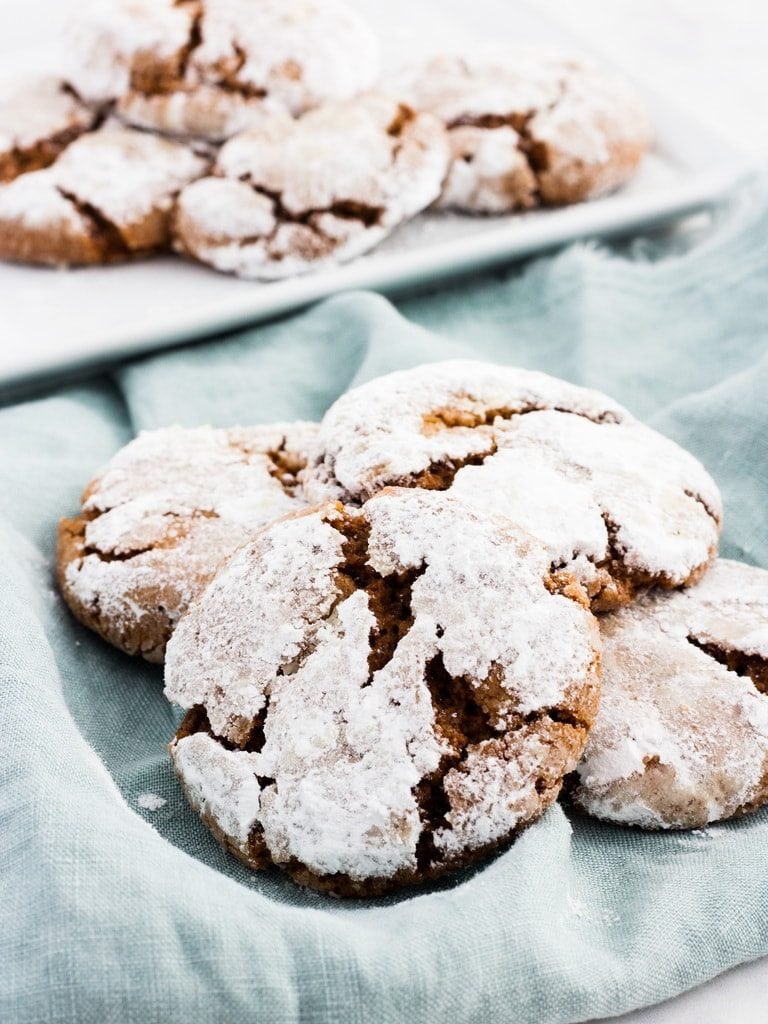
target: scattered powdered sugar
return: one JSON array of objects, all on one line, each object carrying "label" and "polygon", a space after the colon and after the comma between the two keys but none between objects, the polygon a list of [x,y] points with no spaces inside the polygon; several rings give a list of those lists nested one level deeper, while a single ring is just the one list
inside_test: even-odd
[{"label": "scattered powdered sugar", "polygon": [[[579,770],[578,803],[595,816],[651,828],[698,827],[762,803],[766,798],[765,779],[768,768],[768,697],[759,692],[748,673],[765,679],[768,660],[768,571],[719,559],[697,586],[670,594],[652,592],[634,605],[603,619],[602,705]],[[734,671],[725,666],[731,658]]]},{"label": "scattered powdered sugar", "polygon": [[598,923],[602,925],[613,926],[622,922],[619,914],[607,908],[592,905],[570,893],[566,893],[566,913],[562,916],[566,920],[577,919],[589,924]]},{"label": "scattered powdered sugar", "polygon": [[137,799],[137,803],[140,808],[153,812],[162,809],[167,803],[166,799],[154,793],[147,792],[139,795]]},{"label": "scattered powdered sugar", "polygon": [[449,158],[445,132],[432,115],[415,115],[388,96],[370,93],[350,101],[325,105],[295,122],[281,117],[266,121],[261,128],[235,137],[222,148],[217,163],[217,175],[195,183],[180,195],[176,228],[179,246],[205,263],[249,277],[276,278],[304,271],[328,261],[344,261],[360,254],[380,242],[392,229],[430,204],[438,196]]},{"label": "scattered powdered sugar", "polygon": [[[234,556],[181,622],[169,644],[166,665],[166,696],[187,708],[204,705],[212,732],[254,753],[218,749],[213,738],[199,733],[176,741],[173,760],[194,804],[214,815],[220,829],[241,845],[248,830],[258,826],[274,863],[300,862],[317,875],[342,874],[353,879],[390,878],[400,871],[415,871],[424,822],[415,791],[422,780],[435,774],[444,756],[455,754],[455,767],[444,777],[449,827],[435,827],[435,848],[449,861],[475,848],[492,845],[540,813],[544,805],[536,784],[545,776],[552,796],[579,753],[582,740],[565,742],[546,712],[552,707],[590,707],[596,688],[597,629],[585,607],[546,588],[547,554],[532,540],[476,513],[460,501],[432,491],[402,490],[381,493],[355,514],[333,504],[274,524]],[[486,741],[475,742],[461,759],[437,724],[429,676],[436,661],[455,680],[496,702]],[[403,625],[382,665],[371,668],[384,634],[381,615],[394,614]],[[365,569],[350,563],[348,545],[366,537]],[[370,591],[356,581],[361,571],[376,575]],[[253,777],[263,780],[259,803]],[[371,597],[391,586],[390,597]],[[208,759],[217,762],[208,781]],[[250,746],[261,729],[263,742]]]}]

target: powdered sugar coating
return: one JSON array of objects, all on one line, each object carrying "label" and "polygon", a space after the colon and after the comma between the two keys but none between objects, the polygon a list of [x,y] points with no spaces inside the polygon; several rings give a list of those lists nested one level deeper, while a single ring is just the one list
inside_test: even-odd
[{"label": "powdered sugar coating", "polygon": [[51,76],[19,81],[14,87],[0,96],[0,182],[10,180],[18,174],[42,168],[54,160],[60,150],[80,134],[89,130],[95,122],[95,114],[66,89],[60,80]]},{"label": "powdered sugar coating", "polygon": [[481,466],[461,469],[452,487],[467,500],[477,500],[478,505],[510,516],[548,545],[554,563],[571,565],[575,558],[587,558],[593,569],[609,560],[611,547],[618,551],[624,568],[676,585],[686,581],[707,559],[718,543],[718,522],[722,514],[719,494],[710,476],[693,456],[639,422],[597,423],[584,417],[554,410],[528,413],[498,427],[499,451]]},{"label": "powdered sugar coating", "polygon": [[191,793],[196,794],[198,812],[217,824],[236,846],[246,848],[249,835],[254,823],[259,819],[261,791],[256,777],[257,755],[246,752],[227,750],[205,733],[197,733],[176,744],[173,751],[176,770],[184,777]]},{"label": "powdered sugar coating", "polygon": [[169,210],[174,196],[186,183],[205,172],[206,162],[187,147],[140,132],[114,128],[86,135],[70,146],[58,161],[53,172],[57,187],[78,197],[79,201],[93,204],[115,225],[129,225],[144,218],[159,207]]},{"label": "powdered sugar coating", "polygon": [[[529,538],[449,497],[431,492],[392,489],[376,496],[354,515],[333,504],[274,524],[231,559],[178,627],[168,647],[166,696],[186,708],[205,708],[207,728],[178,738],[172,749],[176,768],[194,807],[215,809],[213,830],[249,862],[254,843],[264,844],[272,861],[311,884],[334,887],[337,874],[361,892],[427,877],[503,840],[538,815],[557,793],[562,777],[582,747],[596,702],[597,630],[584,605],[550,586],[547,553]],[[429,821],[419,786],[445,777],[449,810],[444,822]],[[221,802],[221,773],[237,774],[237,793],[248,791],[248,815],[240,814],[241,798]],[[461,711],[450,712],[455,688],[474,709],[472,730],[461,736]],[[554,707],[567,710],[575,724],[566,726],[548,716]],[[218,768],[208,784],[206,763],[212,758],[229,769]],[[364,564],[349,552],[364,537]],[[213,751],[219,737],[242,749]],[[428,835],[435,848],[427,856],[422,845]]]},{"label": "powdered sugar coating", "polygon": [[82,135],[69,145],[50,168],[23,175],[0,189],[0,254],[6,258],[45,263],[96,263],[162,247],[168,242],[169,217],[174,198],[181,188],[206,171],[208,163],[186,146],[135,131],[112,126]]},{"label": "powdered sugar coating", "polygon": [[575,799],[590,814],[616,822],[650,828],[693,828],[751,810],[768,800],[768,598],[768,571],[720,559],[698,585],[671,595],[653,594],[601,621],[604,646],[602,704],[576,777]]},{"label": "powdered sugar coating", "polygon": [[454,159],[440,203],[473,212],[497,213],[549,203],[571,202],[599,196],[618,187],[631,175],[648,145],[650,135],[647,117],[639,100],[622,80],[588,63],[548,51],[491,49],[459,56],[445,55],[406,75],[402,83],[406,96],[416,107],[439,115],[449,130]]},{"label": "powdered sugar coating", "polygon": [[401,223],[429,205],[438,196],[448,162],[447,142],[440,123],[429,115],[417,115],[388,96],[370,93],[344,103],[326,105],[295,122],[272,118],[262,129],[237,136],[221,149],[214,177],[203,179],[184,191],[179,198],[176,221],[177,247],[220,270],[254,278],[281,278],[332,263],[348,260],[371,249]]},{"label": "powdered sugar coating", "polygon": [[319,447],[323,454],[306,472],[306,491],[311,501],[328,496],[359,503],[389,484],[447,489],[482,511],[508,518],[538,538],[550,553],[552,566],[574,572],[601,610],[625,602],[635,588],[655,583],[679,587],[707,565],[716,550],[722,512],[719,491],[700,463],[677,445],[636,421],[626,410],[605,396],[535,372],[468,361],[431,364],[379,378],[342,396],[327,413],[320,427]]},{"label": "powdered sugar coating", "polygon": [[180,615],[211,579],[220,564],[267,522],[303,507],[293,477],[315,435],[313,424],[280,425],[228,430],[169,428],[142,434],[122,450],[85,492],[81,518],[63,522],[60,536],[59,573],[63,593],[75,614],[117,646],[155,661],[162,661],[166,641]]},{"label": "powdered sugar coating", "polygon": [[317,446],[324,455],[305,481],[311,498],[315,484],[318,500],[322,500],[325,485],[336,486],[338,497],[347,501],[363,501],[385,486],[400,483],[427,471],[431,465],[449,461],[455,466],[479,455],[491,454],[496,450],[497,418],[538,409],[563,408],[590,419],[620,422],[632,419],[629,413],[609,397],[539,372],[470,360],[453,360],[423,365],[382,376],[345,393],[332,405],[321,422]]},{"label": "powdered sugar coating", "polygon": [[207,140],[213,147],[242,132],[255,129],[275,118],[291,118],[280,103],[266,98],[256,98],[208,85],[198,85],[191,92],[179,91],[149,95],[133,92],[122,98],[117,107],[120,117],[129,124],[146,130],[161,131],[167,135],[192,141]]},{"label": "powdered sugar coating", "polygon": [[172,133],[221,141],[238,132],[258,125],[266,114],[283,111],[297,116],[324,101],[348,98],[371,86],[378,76],[379,50],[376,38],[353,8],[337,0],[137,0],[95,4],[73,34],[70,78],[82,95],[100,102],[116,100],[119,114],[133,125]]},{"label": "powdered sugar coating", "polygon": [[63,49],[67,77],[81,97],[90,103],[98,105],[110,103],[130,90],[133,60],[137,54],[152,54],[157,62],[171,61],[188,43],[192,18],[191,5],[170,0],[95,0],[85,7],[79,17],[72,20],[68,28],[67,44]]},{"label": "powdered sugar coating", "polygon": [[62,194],[57,185],[57,177],[50,168],[23,175],[10,184],[0,187],[0,223],[18,223],[22,228],[57,231],[69,230],[86,234],[89,226],[87,218],[79,213],[76,206]]}]

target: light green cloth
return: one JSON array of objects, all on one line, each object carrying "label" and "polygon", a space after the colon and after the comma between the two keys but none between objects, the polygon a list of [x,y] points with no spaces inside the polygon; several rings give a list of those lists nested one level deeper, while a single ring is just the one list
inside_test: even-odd
[{"label": "light green cloth", "polygon": [[[365,293],[338,297],[302,314],[216,342],[144,359],[108,377],[0,410],[0,1020],[5,1024],[161,1024],[317,1022],[563,1023],[616,1013],[670,996],[744,960],[768,953],[768,811],[697,834],[646,835],[570,817],[557,805],[504,854],[481,868],[429,892],[361,905],[303,893],[278,873],[250,874],[222,852],[181,799],[164,750],[179,717],[161,696],[161,671],[119,654],[75,623],[55,592],[52,569],[56,520],[77,508],[79,491],[95,470],[138,430],[172,423],[221,425],[318,416],[349,385],[394,368],[461,354],[539,368],[607,391],[702,458],[723,489],[727,512],[724,551],[768,567],[768,215],[747,211],[680,255],[579,246],[524,268],[486,276],[399,303],[399,313],[385,299]],[[142,810],[137,798],[151,792],[168,801],[160,810]]]}]

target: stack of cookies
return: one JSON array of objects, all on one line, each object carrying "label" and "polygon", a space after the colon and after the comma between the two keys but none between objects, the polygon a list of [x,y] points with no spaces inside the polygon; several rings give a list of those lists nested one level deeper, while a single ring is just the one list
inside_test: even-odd
[{"label": "stack of cookies", "polygon": [[61,591],[77,618],[122,650],[165,665],[165,695],[188,712],[170,746],[174,768],[190,803],[222,844],[252,869],[278,865],[300,884],[343,896],[371,896],[434,879],[503,849],[564,792],[567,801],[599,819],[648,829],[691,828],[751,811],[768,796],[768,572],[716,558],[722,517],[719,490],[697,459],[636,420],[612,399],[537,372],[458,360],[391,374],[346,393],[321,421],[225,430],[173,428],[140,435],[86,488],[81,513],[60,525],[58,571]]},{"label": "stack of cookies", "polygon": [[94,265],[174,250],[224,272],[262,280],[274,280],[351,259],[369,251],[405,221],[434,205],[471,213],[498,214],[602,196],[629,180],[649,145],[649,128],[641,102],[623,82],[592,65],[555,54],[493,50],[480,56],[448,55],[382,80],[378,40],[356,11],[340,0],[96,0],[72,28],[65,77],[22,82],[0,97],[0,259],[52,265]]}]

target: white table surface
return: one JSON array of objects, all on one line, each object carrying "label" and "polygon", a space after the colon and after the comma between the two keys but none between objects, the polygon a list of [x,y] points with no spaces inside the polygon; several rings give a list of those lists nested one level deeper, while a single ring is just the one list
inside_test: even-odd
[{"label": "white table surface", "polygon": [[[674,97],[675,104],[692,113],[748,153],[768,162],[768,0],[582,0],[569,4],[559,0],[528,0],[528,6],[537,6],[576,35],[589,39],[589,48],[603,50],[632,76],[650,82],[657,93]],[[768,1017],[768,958],[734,969],[711,982],[666,1003],[612,1019],[623,1024],[766,1024]],[[0,73],[19,65],[19,54],[24,53],[24,65],[28,68],[30,47],[34,47],[37,63],[43,67],[55,51],[57,37],[70,14],[78,8],[79,0],[0,0]]]}]

